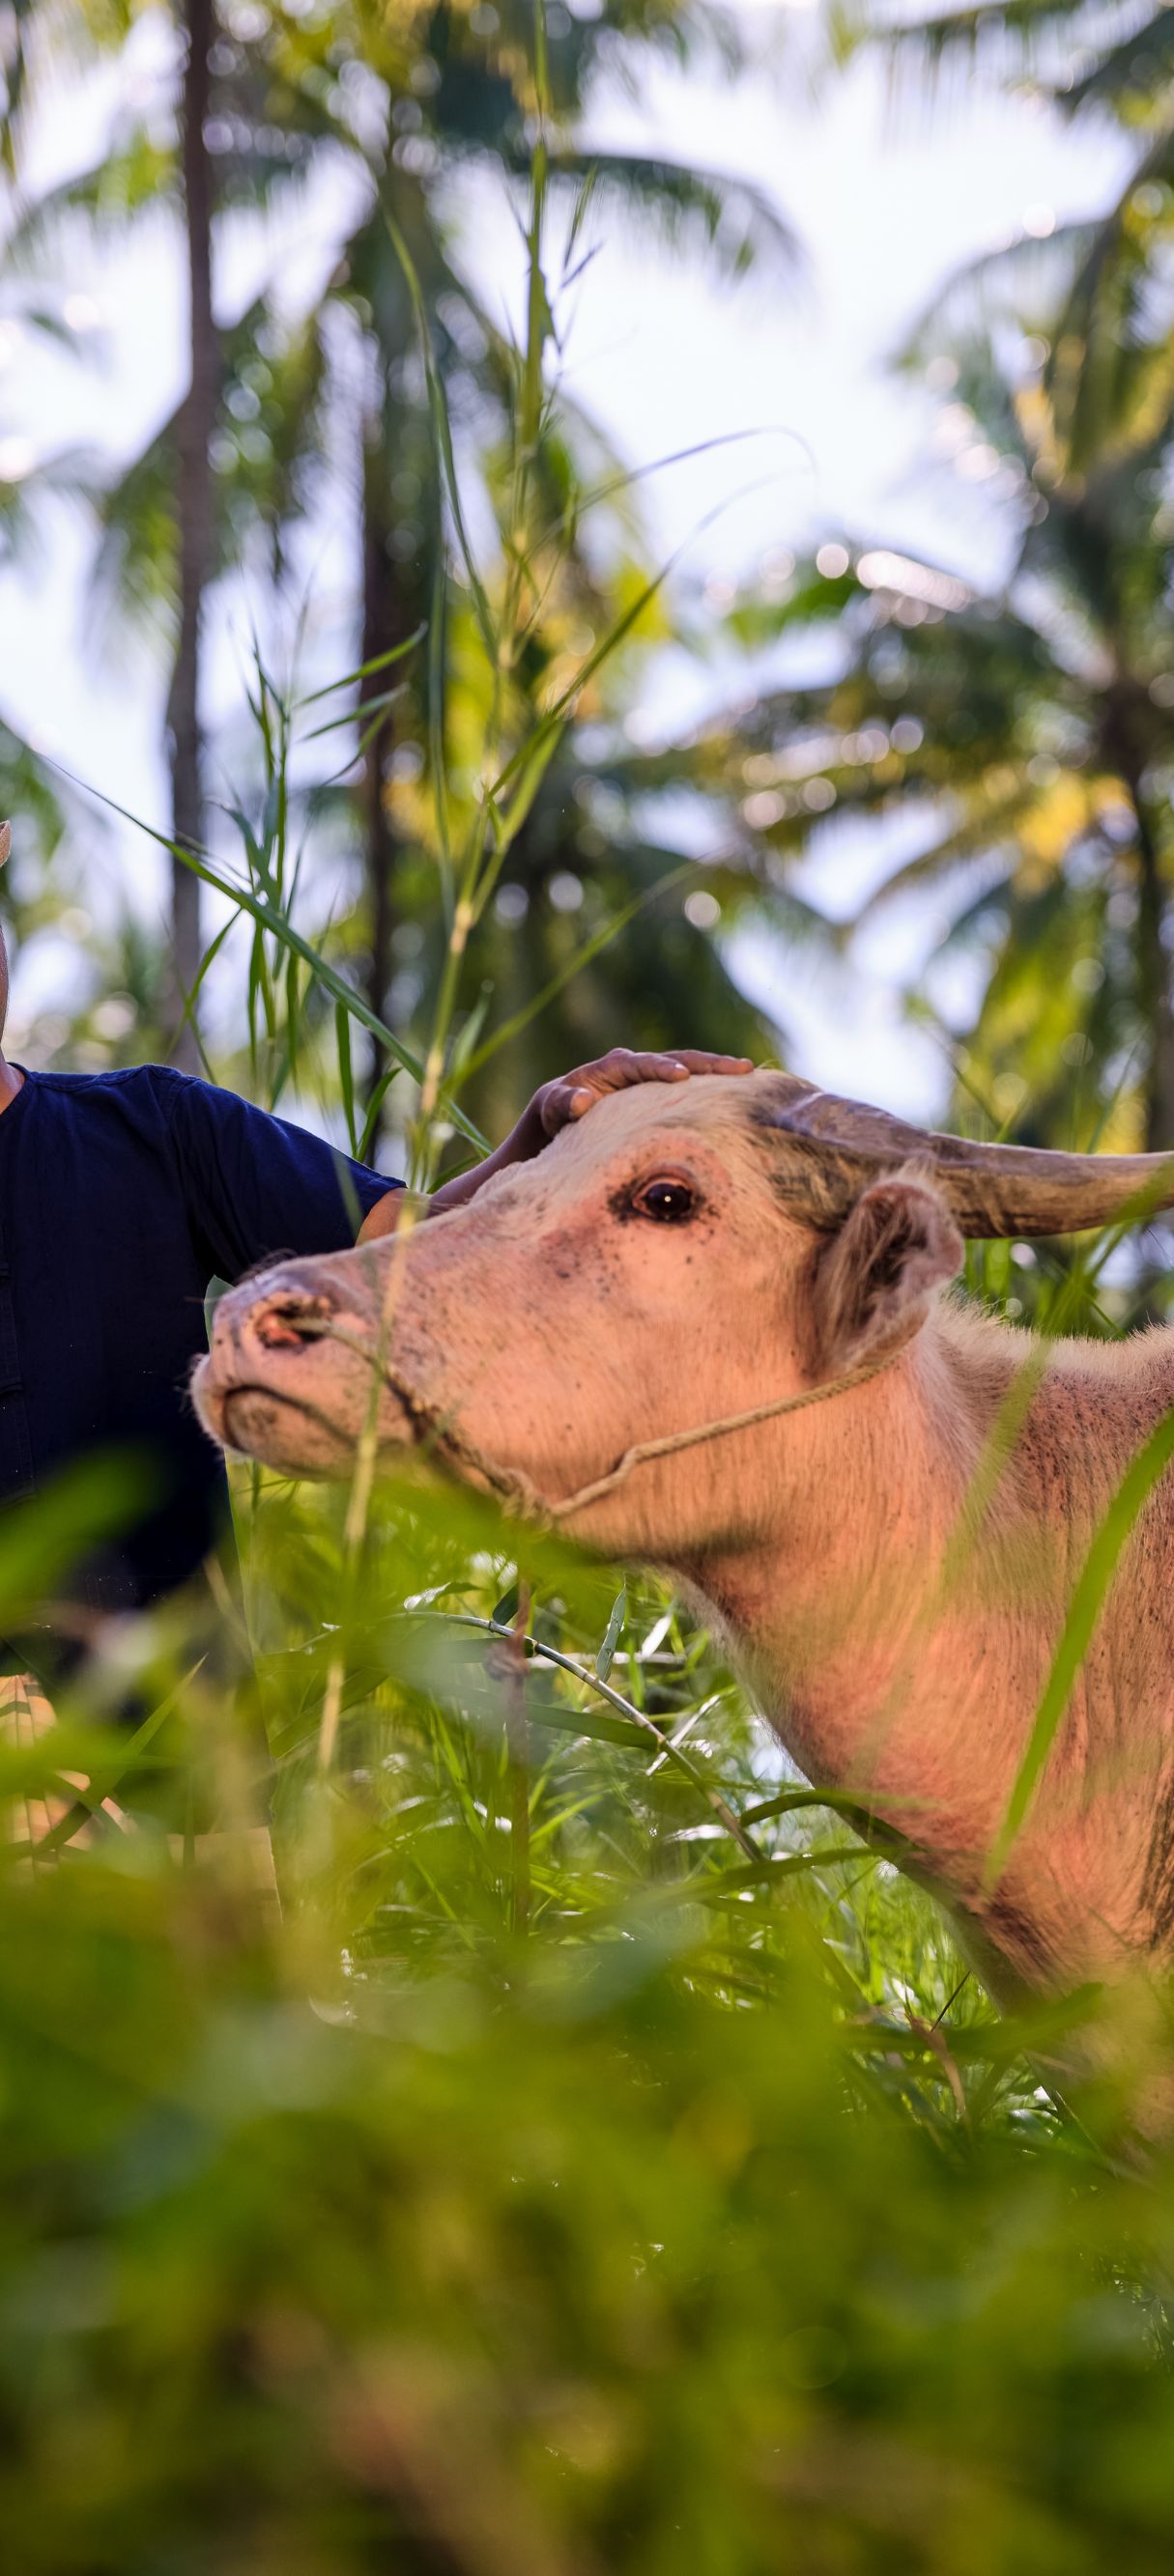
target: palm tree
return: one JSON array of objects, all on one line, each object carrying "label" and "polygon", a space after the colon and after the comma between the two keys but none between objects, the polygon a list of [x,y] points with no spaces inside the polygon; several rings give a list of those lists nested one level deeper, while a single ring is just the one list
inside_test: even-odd
[{"label": "palm tree", "polygon": [[[773,1054],[779,1036],[734,984],[714,932],[722,909],[764,899],[798,925],[805,908],[767,885],[752,858],[732,857],[728,816],[716,811],[703,865],[678,841],[683,808],[697,809],[695,746],[671,741],[655,754],[634,747],[623,722],[639,686],[640,665],[660,642],[660,621],[650,618],[635,627],[586,688],[507,855],[493,897],[470,928],[466,954],[466,1016],[456,1053],[466,1073],[460,1098],[487,1132],[504,1132],[536,1085],[565,1064],[621,1042],[668,1048],[690,1031],[696,1044]],[[590,587],[574,552],[561,566],[535,565],[535,588],[542,606],[528,627],[524,668],[507,718],[509,742],[525,731],[527,705],[547,703],[647,583],[631,557]],[[393,822],[404,854],[396,939],[395,1021],[423,1052],[446,934],[435,895],[438,856],[430,779],[406,773],[392,781]],[[462,746],[481,742],[492,672],[467,592],[454,583],[449,599],[451,687],[446,712],[450,778],[459,779]],[[467,796],[449,814],[457,845],[474,812],[471,777]]]},{"label": "palm tree", "polygon": [[[42,546],[47,518],[55,505],[88,505],[93,493],[93,461],[77,448],[42,449],[0,414],[0,575],[35,565]],[[6,885],[7,909],[19,926],[43,916],[43,905],[21,898],[23,871],[19,861],[32,843],[42,865],[54,856],[69,820],[80,821],[80,805],[64,781],[54,776],[35,748],[0,708],[0,817],[17,817],[17,866]],[[19,350],[40,341],[58,350],[78,354],[79,340],[61,308],[62,300],[34,293],[3,261],[5,280],[0,322]],[[15,613],[0,608],[8,655],[13,660],[19,648]]]},{"label": "palm tree", "polygon": [[1115,202],[1100,218],[1061,225],[1042,243],[1026,234],[1019,242],[967,267],[937,304],[938,324],[973,324],[978,300],[989,318],[992,293],[1044,305],[1055,319],[1045,379],[1060,464],[1068,478],[1079,480],[1101,463],[1149,448],[1174,413],[1174,341],[1164,284],[1174,223],[1174,21],[1159,0],[1143,0],[1139,10],[1103,9],[1092,0],[995,0],[995,4],[883,23],[863,10],[840,33],[846,51],[862,39],[884,45],[902,66],[934,78],[952,66],[976,67],[1020,88],[1026,79],[1068,122],[1113,121],[1135,141],[1135,158]]},{"label": "palm tree", "polygon": [[[216,30],[214,0],[182,0],[184,51],[180,121],[180,158],[188,288],[188,389],[177,422],[178,628],[167,707],[172,799],[172,841],[188,847],[202,847],[204,836],[201,715],[202,627],[214,545],[211,445],[219,404],[219,353],[212,298],[213,173],[207,138],[211,104],[211,59]],[[172,857],[172,994],[168,1011],[174,1060],[192,1071],[198,1062],[196,1032],[186,1015],[187,998],[195,991],[201,955],[199,879],[178,857]]]},{"label": "palm tree", "polygon": [[926,846],[890,872],[874,905],[939,884],[957,891],[949,941],[981,943],[991,969],[972,1044],[972,1069],[986,1072],[997,1114],[1013,1109],[1029,1075],[1031,1135],[1068,1142],[1073,1116],[1108,1112],[1115,1136],[1136,1133],[1152,1149],[1174,1147],[1174,1036],[1166,946],[1168,897],[1174,849],[1174,656],[1168,603],[1174,548],[1162,443],[1075,486],[1057,476],[1047,400],[1029,356],[1017,367],[981,340],[956,349],[957,377],[943,425],[954,449],[1007,494],[1019,528],[1012,572],[997,590],[976,593],[947,571],[886,548],[833,539],[798,571],[782,602],[744,601],[733,622],[748,642],[834,623],[843,651],[836,678],[767,697],[735,746],[724,733],[698,745],[699,770],[719,795],[740,784],[742,833],[783,867],[794,853],[826,847],[831,824],[844,815],[909,816]]},{"label": "palm tree", "polygon": [[[182,498],[178,510],[178,619],[167,711],[172,797],[172,838],[190,845],[203,839],[200,703],[203,608],[212,552],[212,494],[209,452],[218,399],[218,351],[212,308],[213,176],[207,138],[212,90],[211,66],[217,30],[214,0],[178,0],[177,27],[183,52],[178,107],[178,153],[148,154],[161,186],[177,200],[184,231],[189,300],[189,386],[180,416],[177,449]],[[96,52],[117,50],[129,34],[135,12],[124,0],[80,0],[63,21],[42,11],[16,9],[0,108],[0,146],[10,167],[19,172],[29,108],[30,27],[76,75]],[[172,988],[167,1014],[175,1059],[190,1065],[196,1061],[195,1034],[186,1017],[186,998],[198,976],[200,952],[198,880],[178,859],[172,865]],[[23,257],[34,235],[59,212],[63,191],[42,204],[17,229],[14,248]]]},{"label": "palm tree", "polygon": [[[458,431],[472,453],[503,435],[513,356],[477,300],[451,241],[446,191],[456,167],[523,177],[530,159],[529,9],[509,0],[501,12],[438,8],[412,25],[344,7],[313,21],[272,12],[258,36],[220,32],[205,64],[210,81],[199,131],[217,142],[217,205],[266,202],[305,182],[319,163],[345,158],[361,182],[361,208],[327,282],[322,308],[293,331],[292,345],[314,351],[304,412],[289,415],[272,444],[272,472],[256,455],[265,431],[275,432],[273,316],[263,302],[222,334],[214,365],[198,227],[211,201],[206,159],[188,175],[194,328],[199,315],[199,391],[109,492],[99,576],[128,606],[169,604],[179,630],[171,704],[176,752],[184,751],[185,832],[192,801],[196,600],[242,545],[251,508],[279,562],[285,530],[321,488],[324,417],[340,423],[361,386],[358,437],[350,445],[361,573],[360,663],[378,662],[427,616],[442,548],[442,515],[411,300],[386,219],[393,215],[420,282],[441,383]],[[560,18],[551,46],[553,184],[624,204],[677,237],[691,228],[734,274],[762,250],[793,264],[796,246],[777,213],[742,183],[668,163],[610,154],[585,163],[574,147],[575,125],[595,66],[618,41],[684,50],[717,31],[735,52],[715,13],[675,4],[647,14],[630,0],[612,0],[597,19]],[[382,1011],[389,985],[400,859],[392,789],[397,761],[417,759],[427,723],[425,682],[412,676],[368,741],[360,800],[368,880],[369,998]],[[40,218],[40,234],[71,212],[99,224],[178,193],[175,159],[132,133],[104,163],[61,192]],[[175,492],[185,493],[198,429],[208,457],[209,386],[216,377],[218,461],[211,521],[208,474],[198,473],[176,557]],[[296,402],[298,365],[278,362],[285,391]],[[340,90],[339,62],[355,67],[356,88]],[[241,434],[239,414],[252,402],[259,417]],[[384,1069],[376,1047],[368,1079],[376,1088]],[[190,45],[186,77],[202,77]],[[183,132],[195,135],[195,104]]]},{"label": "palm tree", "polygon": [[[511,352],[473,292],[449,241],[444,198],[455,167],[523,176],[529,169],[534,98],[528,69],[531,28],[530,0],[507,0],[501,11],[473,14],[439,6],[425,23],[420,54],[405,81],[397,65],[378,62],[390,108],[387,129],[365,147],[369,203],[344,249],[332,288],[359,322],[370,394],[363,418],[359,483],[363,614],[360,661],[364,667],[380,660],[420,626],[434,597],[441,544],[441,508],[423,388],[412,370],[417,324],[386,218],[391,212],[416,269],[445,396],[457,419],[473,417],[482,448],[503,435],[510,391]],[[612,0],[597,20],[560,15],[550,50],[550,103],[561,140],[552,161],[555,187],[590,191],[676,237],[692,229],[733,273],[764,252],[791,265],[797,247],[778,215],[751,189],[713,173],[633,156],[592,155],[589,164],[574,147],[574,133],[595,67],[616,38],[686,49],[718,21],[676,8],[646,17],[626,0]],[[382,1016],[390,984],[400,858],[393,779],[396,760],[420,755],[426,730],[425,690],[409,675],[408,684],[368,743],[362,797],[369,893],[370,945],[367,998]],[[385,1067],[377,1044],[372,1050],[368,1088],[377,1089]],[[477,14],[493,18],[493,29],[477,31]]]}]

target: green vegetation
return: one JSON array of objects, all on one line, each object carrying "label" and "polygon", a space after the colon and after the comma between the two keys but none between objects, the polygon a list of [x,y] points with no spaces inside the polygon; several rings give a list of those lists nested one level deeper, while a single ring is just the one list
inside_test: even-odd
[{"label": "green vegetation", "polygon": [[[239,1571],[100,1644],[39,1734],[17,1700],[0,1752],[0,2531],[11,2576],[660,2576],[1098,2575],[1111,2555],[1164,2571],[1174,2522],[1174,2154],[1135,2171],[1118,2156],[1113,2089],[1061,2106],[1040,2080],[1063,2029],[1100,2001],[999,2021],[929,1902],[899,1875],[852,1804],[806,1790],[680,1604],[425,1478],[366,1479],[320,1492],[235,1470]],[[905,363],[933,364],[954,441],[989,448],[1014,532],[1012,573],[981,596],[856,534],[734,602],[722,641],[838,656],[688,740],[641,751],[621,721],[641,667],[688,623],[643,534],[632,483],[559,379],[561,292],[619,203],[726,266],[795,256],[778,219],[709,172],[581,159],[579,116],[603,44],[685,50],[724,33],[707,11],[611,0],[598,17],[491,10],[250,12],[201,30],[215,109],[198,140],[218,163],[208,223],[346,161],[360,210],[317,306],[294,327],[264,296],[193,356],[215,381],[204,443],[216,490],[203,558],[180,562],[190,411],[116,480],[68,465],[100,517],[99,575],[117,608],[158,617],[193,710],[194,605],[243,560],[281,586],[356,359],[365,393],[353,437],[358,580],[349,679],[256,666],[230,844],[176,806],[175,883],[206,888],[202,951],[182,901],[178,997],[140,919],[99,926],[95,990],[52,1052],[85,1067],[149,1052],[171,1034],[267,1106],[317,1098],[365,1155],[391,1120],[421,1186],[504,1125],[537,1079],[613,1041],[777,1044],[734,987],[715,919],[831,937],[798,859],[835,871],[832,814],[920,816],[927,848],[885,892],[956,875],[955,927],[990,967],[975,1027],[952,1032],[959,1120],[1033,1141],[1174,1141],[1166,914],[1171,861],[1170,366],[1145,303],[1144,401],[1074,410],[1070,279],[991,329],[949,311]],[[189,199],[182,122],[164,147],[146,125],[10,227],[10,306],[65,241]],[[973,1289],[1050,1332],[1123,1328],[1139,1287],[1109,1243],[972,1255]],[[450,229],[442,183],[466,159],[516,189],[529,255],[527,330],[518,347],[476,306]],[[0,1631],[27,1632],[69,1561],[126,1506],[115,1463],[6,1523]],[[16,925],[35,929],[77,897],[61,820],[70,789],[0,731],[0,784],[17,811]],[[1042,1762],[1144,1476],[1164,1467],[1164,1425],[1090,1558],[1031,1752]],[[0,543],[29,537],[36,480],[0,481]],[[19,164],[25,55],[9,50],[7,137]],[[83,12],[94,44],[124,41],[121,13]],[[270,1820],[281,1907],[263,1882],[262,1821]]]}]

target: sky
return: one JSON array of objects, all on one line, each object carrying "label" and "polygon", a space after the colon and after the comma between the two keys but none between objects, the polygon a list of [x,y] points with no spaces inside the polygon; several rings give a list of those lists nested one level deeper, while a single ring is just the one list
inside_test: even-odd
[{"label": "sky", "polygon": [[[1006,562],[1008,530],[990,496],[947,471],[931,447],[935,405],[924,383],[896,378],[890,359],[955,268],[999,243],[1107,205],[1128,158],[1113,129],[1068,131],[1042,104],[964,83],[936,101],[906,90],[897,105],[878,59],[813,80],[816,37],[810,16],[765,0],[742,16],[753,67],[739,80],[652,63],[634,96],[612,84],[594,99],[587,142],[601,149],[662,153],[752,180],[803,241],[803,280],[770,262],[735,286],[644,241],[630,219],[610,227],[564,318],[566,380],[632,466],[644,469],[680,449],[757,433],[645,478],[641,501],[655,554],[682,551],[682,577],[723,588],[781,549],[833,530],[909,549],[989,584]],[[89,540],[63,513],[44,557],[24,574],[0,575],[0,706],[40,744],[104,795],[162,827],[168,800],[158,746],[162,677],[148,654],[97,630],[85,580]],[[0,323],[0,439],[53,448],[78,441],[130,456],[183,391],[183,283],[176,246],[164,228],[71,282],[71,302],[95,364],[82,368],[34,355]],[[905,1020],[903,990],[935,942],[932,908],[874,929],[837,968],[761,932],[728,943],[737,980],[783,1025],[795,1069],[915,1116],[940,1110],[948,1074],[939,1047]],[[229,318],[276,264],[291,296],[325,270],[345,210],[336,192],[309,203],[268,238],[239,228],[222,245],[215,285],[219,312]],[[522,276],[516,228],[507,205],[482,184],[464,188],[453,207],[465,261],[489,302],[516,316]],[[81,89],[48,96],[35,134],[33,173],[38,189],[86,160],[96,147],[115,93],[92,69]],[[738,667],[693,666],[678,652],[657,673],[638,716],[652,733],[680,728],[746,680]],[[892,855],[872,827],[827,833],[805,891],[841,911]],[[98,908],[121,879],[147,908],[161,901],[161,868],[149,842],[121,827],[80,854]],[[214,715],[236,704],[246,641],[241,602],[215,619],[210,698]],[[35,1029],[68,965],[56,940],[18,959],[14,1011]],[[142,25],[128,79],[141,101],[158,88],[162,31]],[[315,571],[327,618],[345,558],[343,529],[316,537]]]}]

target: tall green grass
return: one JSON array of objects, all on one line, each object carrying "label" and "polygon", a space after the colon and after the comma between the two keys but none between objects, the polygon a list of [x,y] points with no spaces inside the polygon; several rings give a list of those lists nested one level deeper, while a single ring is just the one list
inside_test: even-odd
[{"label": "tall green grass", "polygon": [[[1033,2067],[1085,2005],[999,2022],[927,1900],[900,1876],[854,1804],[806,1790],[758,1721],[719,1649],[670,1598],[409,1469],[383,1476],[368,1441],[349,1490],[296,1488],[252,1469],[233,1472],[240,1572],[108,1639],[60,1700],[52,1732],[0,1748],[10,1836],[0,1849],[0,2516],[6,2569],[105,2576],[384,2576],[747,2576],[920,2568],[952,2576],[1098,2576],[1110,2554],[1165,2570],[1174,2515],[1174,2411],[1164,2299],[1174,2257],[1174,2159],[1123,2171],[1040,2088]],[[238,1046],[262,1102],[322,1097],[361,1152],[374,1106],[359,1099],[357,1033],[377,1035],[394,1071],[390,1105],[416,1183],[478,1144],[461,1083],[508,1034],[464,984],[466,946],[581,687],[641,611],[637,599],[550,705],[528,700],[525,644],[575,527],[544,521],[538,461],[550,414],[545,155],[539,136],[527,225],[529,283],[499,559],[473,555],[440,385],[424,343],[453,554],[418,653],[430,662],[429,808],[419,828],[447,938],[423,1049],[384,1027],[315,923],[315,797],[290,788],[309,745],[335,739],[348,768],[397,679],[382,665],[312,695],[256,666],[257,781],[237,802],[238,856],[187,853],[224,908],[205,973],[239,978]],[[0,1611],[9,1626],[33,1615],[71,1552],[118,1513],[117,1487],[73,1482],[7,1528]],[[478,756],[455,762],[446,724],[444,632],[459,609],[481,673]],[[1098,1319],[1095,1261],[1037,1299],[1046,1330]],[[1093,1619],[1139,1494],[1129,1492],[1079,1598]],[[271,1819],[282,1910],[257,1889],[247,1833]],[[972,1283],[998,1304],[1025,1285],[1000,1247]],[[1042,1760],[1065,1700],[1060,1666],[1032,1753]],[[24,1821],[46,1801],[57,1819],[47,1844]],[[133,1687],[138,1729],[114,1722]]]}]

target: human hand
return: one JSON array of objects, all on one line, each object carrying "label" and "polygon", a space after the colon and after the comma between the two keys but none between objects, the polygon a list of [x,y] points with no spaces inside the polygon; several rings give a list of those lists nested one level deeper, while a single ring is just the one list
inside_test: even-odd
[{"label": "human hand", "polygon": [[466,1203],[494,1172],[538,1155],[567,1125],[577,1122],[600,1099],[619,1090],[649,1082],[678,1083],[696,1075],[745,1075],[753,1070],[752,1060],[688,1048],[667,1052],[644,1052],[615,1047],[605,1055],[538,1088],[505,1142],[485,1160],[438,1190],[429,1202],[432,1213]]},{"label": "human hand", "polygon": [[517,1135],[530,1123],[541,1129],[541,1140],[528,1145],[519,1160],[543,1148],[562,1128],[583,1116],[601,1096],[648,1082],[676,1083],[695,1075],[744,1075],[753,1070],[752,1059],[683,1048],[669,1052],[643,1052],[617,1047],[608,1054],[539,1088],[513,1133]]}]

